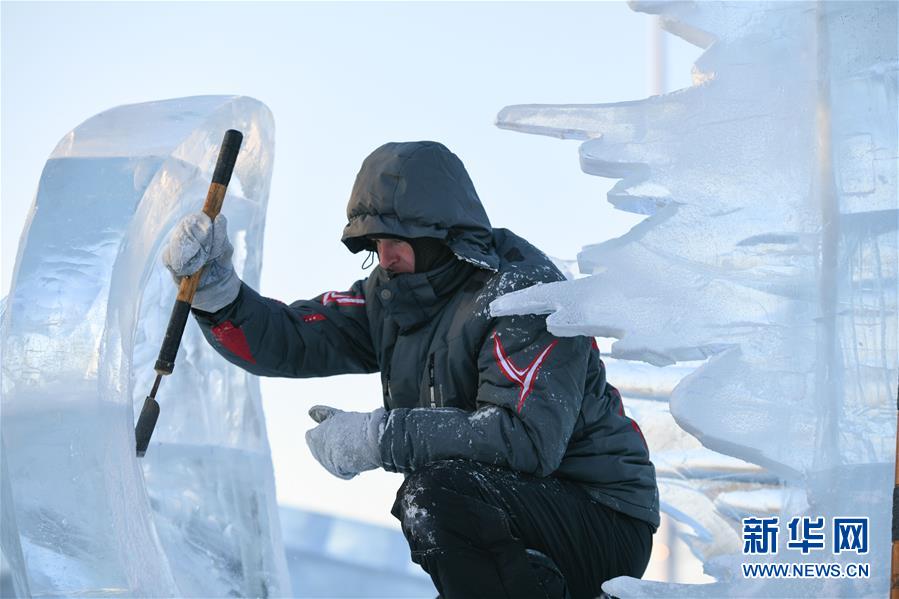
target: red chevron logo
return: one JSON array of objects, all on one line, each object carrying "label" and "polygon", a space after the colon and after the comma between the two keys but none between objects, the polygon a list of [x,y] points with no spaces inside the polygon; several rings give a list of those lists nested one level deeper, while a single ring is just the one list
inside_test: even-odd
[{"label": "red chevron logo", "polygon": [[494,347],[494,355],[500,370],[509,380],[517,384],[520,388],[517,410],[520,414],[525,401],[533,389],[534,382],[544,361],[559,341],[555,340],[538,354],[528,367],[524,369],[517,367],[508,356],[500,340],[498,333],[494,331],[493,335]]}]

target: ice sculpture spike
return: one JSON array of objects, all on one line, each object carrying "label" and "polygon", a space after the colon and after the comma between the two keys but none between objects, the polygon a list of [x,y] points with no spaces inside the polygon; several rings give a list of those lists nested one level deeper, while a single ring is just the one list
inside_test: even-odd
[{"label": "ice sculpture spike", "polygon": [[133,428],[136,410],[155,373],[149,368],[162,341],[175,287],[159,259],[165,239],[179,220],[202,205],[224,131],[233,128],[245,132],[244,146],[225,201],[237,273],[250,285],[258,285],[263,231],[273,161],[274,127],[271,112],[257,100],[238,96],[200,96],[116,107],[90,118],[64,137],[45,165],[31,214],[21,239],[11,290],[2,319],[3,447],[30,592],[42,596],[275,596],[291,594],[278,521],[272,468],[257,379],[223,361],[208,346],[196,326],[186,327],[178,365],[159,397],[168,418],[156,432],[150,452],[140,462],[135,458]]}]

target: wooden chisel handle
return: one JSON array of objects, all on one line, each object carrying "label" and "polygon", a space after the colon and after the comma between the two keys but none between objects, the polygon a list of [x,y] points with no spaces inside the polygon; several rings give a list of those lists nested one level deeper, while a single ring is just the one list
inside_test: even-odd
[{"label": "wooden chisel handle", "polygon": [[[171,374],[185,326],[189,316],[191,304],[205,268],[201,268],[197,272],[181,279],[176,300],[155,368],[156,372],[162,375]],[[242,141],[242,134],[235,130],[228,130],[224,136],[213,176],[202,211],[214,220],[221,210]]]}]

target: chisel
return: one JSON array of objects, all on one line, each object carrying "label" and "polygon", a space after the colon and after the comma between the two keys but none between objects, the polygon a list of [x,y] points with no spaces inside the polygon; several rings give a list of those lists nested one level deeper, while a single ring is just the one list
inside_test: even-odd
[{"label": "chisel", "polygon": [[[135,428],[136,450],[137,457],[144,457],[160,412],[159,404],[155,399],[162,377],[173,372],[175,360],[190,311],[192,301],[202,276],[204,267],[195,273],[181,279],[177,296],[155,367],[157,375],[151,391],[146,398]],[[224,136],[212,179],[202,211],[214,220],[221,210],[242,141],[242,134],[235,130],[227,130]]]}]

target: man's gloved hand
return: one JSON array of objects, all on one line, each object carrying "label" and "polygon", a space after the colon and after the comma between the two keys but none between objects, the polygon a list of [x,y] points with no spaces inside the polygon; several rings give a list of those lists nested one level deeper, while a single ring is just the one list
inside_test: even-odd
[{"label": "man's gloved hand", "polygon": [[317,405],[309,409],[310,418],[321,424],[306,432],[306,442],[316,460],[332,474],[343,479],[351,479],[361,472],[381,467],[379,444],[380,437],[383,432],[387,416],[383,407],[367,413],[353,412],[345,412],[332,407]]},{"label": "man's gloved hand", "polygon": [[176,284],[180,284],[180,278],[197,272],[201,267],[206,266],[191,306],[206,312],[214,312],[226,306],[235,300],[238,294],[241,282],[234,270],[231,260],[233,248],[227,236],[227,219],[220,213],[213,222],[203,211],[186,216],[179,222],[169,239],[162,257],[164,263],[175,279]]}]

